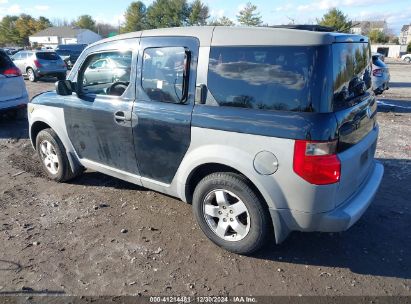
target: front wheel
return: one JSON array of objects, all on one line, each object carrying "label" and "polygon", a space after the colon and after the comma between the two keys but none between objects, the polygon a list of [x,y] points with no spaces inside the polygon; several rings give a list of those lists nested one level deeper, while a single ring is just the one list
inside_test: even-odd
[{"label": "front wheel", "polygon": [[55,132],[51,129],[44,129],[37,135],[36,140],[36,149],[45,171],[48,177],[53,180],[58,182],[62,182],[70,180],[76,176],[72,171],[67,156],[65,148],[63,144]]},{"label": "front wheel", "polygon": [[408,63],[410,63],[411,62],[411,58],[409,57],[407,57],[403,60],[406,61]]},{"label": "front wheel", "polygon": [[247,255],[258,251],[268,240],[272,227],[267,207],[258,196],[251,187],[247,179],[240,175],[228,172],[223,173],[214,173],[201,180],[195,189],[193,197],[193,210],[200,227],[207,237],[216,244],[232,252]]}]

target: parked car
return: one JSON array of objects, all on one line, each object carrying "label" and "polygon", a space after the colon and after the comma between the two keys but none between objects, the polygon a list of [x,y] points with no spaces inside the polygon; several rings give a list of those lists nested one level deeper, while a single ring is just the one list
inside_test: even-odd
[{"label": "parked car", "polygon": [[[367,36],[277,28],[188,27],[152,30],[118,36],[95,43],[83,52],[67,80],[56,82],[56,91],[43,93],[32,100],[28,110],[31,141],[49,178],[62,183],[74,178],[88,168],[176,197],[192,204],[195,217],[206,236],[216,244],[232,252],[250,254],[268,242],[274,231],[276,243],[281,243],[291,231],[315,231],[334,232],[346,230],[359,220],[372,201],[382,180],[384,168],[374,157],[379,129],[376,118],[377,104],[371,86],[371,54]],[[122,56],[132,57],[127,63],[131,71],[127,80],[110,77],[111,81],[88,83],[89,67],[98,60]]]},{"label": "parked car", "polygon": [[111,83],[115,82],[124,81],[128,82],[130,78],[131,64],[131,56],[127,58],[120,57],[115,55],[114,57],[105,57],[101,59],[97,59],[88,66],[83,78],[83,82],[85,87],[91,85],[106,83]]},{"label": "parked car", "polygon": [[16,66],[22,71],[23,75],[28,77],[31,82],[35,82],[40,78],[46,76],[52,76],[56,77],[61,80],[66,78],[67,70],[66,64],[64,62],[55,52],[51,51],[20,51],[13,56],[12,59]]},{"label": "parked car", "polygon": [[411,53],[407,53],[409,54],[406,54],[402,56],[401,57],[402,60],[407,62],[410,63],[411,63]]},{"label": "parked car", "polygon": [[389,89],[389,87],[390,75],[388,66],[382,61],[378,55],[372,55],[372,86],[373,90],[376,95],[382,94],[384,91]]},{"label": "parked car", "polygon": [[379,59],[384,62],[385,61],[385,57],[384,54],[383,54],[376,52],[377,53],[372,53],[372,56],[375,56]]},{"label": "parked car", "polygon": [[86,44],[68,44],[64,45],[58,45],[55,51],[66,63],[66,64],[70,70],[71,69],[77,60],[81,53],[87,46]]},{"label": "parked car", "polygon": [[10,114],[17,114],[18,110],[26,106],[28,102],[28,96],[23,78],[21,72],[14,64],[7,54],[2,50],[0,50],[0,112],[7,112]]}]

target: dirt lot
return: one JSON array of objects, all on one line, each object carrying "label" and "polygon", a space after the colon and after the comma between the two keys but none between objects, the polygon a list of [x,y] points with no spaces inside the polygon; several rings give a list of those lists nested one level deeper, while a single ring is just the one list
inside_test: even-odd
[{"label": "dirt lot", "polygon": [[[411,295],[411,142],[411,65],[390,61],[392,80],[391,89],[380,99],[384,102],[379,117],[381,132],[377,156],[385,165],[385,176],[375,201],[360,221],[348,231],[339,234],[317,233],[294,233],[280,246],[272,245],[254,257],[236,256],[216,247],[204,237],[193,218],[190,206],[177,200],[95,172],[89,172],[68,184],[58,184],[47,180],[43,175],[36,156],[27,138],[27,123],[23,120],[15,122],[2,118],[0,128],[0,294],[21,293],[30,289],[43,293],[62,293],[70,295],[128,295],[140,293],[144,295],[378,295]],[[53,81],[27,84],[30,95],[53,88]],[[127,229],[128,233],[121,233],[121,229]]]}]

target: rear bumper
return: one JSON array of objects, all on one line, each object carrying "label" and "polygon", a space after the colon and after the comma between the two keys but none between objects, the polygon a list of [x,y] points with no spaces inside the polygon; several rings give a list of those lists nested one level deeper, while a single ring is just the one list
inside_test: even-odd
[{"label": "rear bumper", "polygon": [[367,209],[371,203],[381,183],[384,171],[384,166],[380,163],[374,160],[374,166],[371,172],[358,191],[354,193],[351,197],[338,207],[328,212],[322,213],[309,213],[283,209],[281,210],[270,209],[274,225],[277,243],[283,241],[291,231],[302,231],[309,232],[313,231],[326,232],[334,232],[345,231],[357,222]]},{"label": "rear bumper", "polygon": [[16,99],[8,100],[4,101],[0,101],[0,110],[1,112],[11,110],[18,108],[21,108],[27,105],[28,101],[28,97],[29,96],[25,95],[21,97]]},{"label": "rear bumper", "polygon": [[384,91],[389,89],[389,82],[390,78],[388,77],[373,77],[372,86],[374,92],[378,94],[380,94]]},{"label": "rear bumper", "polygon": [[40,77],[43,76],[56,76],[67,73],[67,69],[63,68],[65,69],[48,70],[45,70],[39,69],[36,71],[36,75]]}]

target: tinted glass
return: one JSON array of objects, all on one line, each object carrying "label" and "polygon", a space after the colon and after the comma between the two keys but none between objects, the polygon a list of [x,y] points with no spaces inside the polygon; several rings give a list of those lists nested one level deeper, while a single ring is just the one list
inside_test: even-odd
[{"label": "tinted glass", "polygon": [[304,111],[314,111],[321,100],[324,92],[325,64],[329,48],[320,46],[309,47],[303,46],[291,47],[215,47],[211,48],[208,78],[208,88],[219,105],[237,107],[271,110]]},{"label": "tinted glass", "polygon": [[184,71],[184,67],[186,55],[184,47],[166,47],[164,48],[149,48],[144,51],[143,59],[142,82],[142,86],[145,92],[151,100],[172,103],[179,103],[183,95]]},{"label": "tinted glass", "polygon": [[334,102],[334,110],[338,110],[350,107],[361,102],[361,98],[371,86],[370,48],[368,43],[338,43],[332,45],[333,53],[333,58]]},{"label": "tinted glass", "polygon": [[61,56],[70,56],[72,52],[67,50],[56,50],[56,53]]},{"label": "tinted glass", "polygon": [[41,60],[58,60],[61,58],[54,52],[38,52],[37,54],[36,52],[36,57]]},{"label": "tinted glass", "polygon": [[7,69],[11,67],[14,67],[14,65],[12,61],[6,53],[2,51],[0,51],[0,73]]},{"label": "tinted glass", "polygon": [[82,85],[82,89],[85,93],[89,93],[103,95],[108,95],[121,96],[125,91],[130,83],[131,71],[132,52],[106,52],[104,53],[94,54],[88,57],[80,71],[79,79],[81,79]]}]

